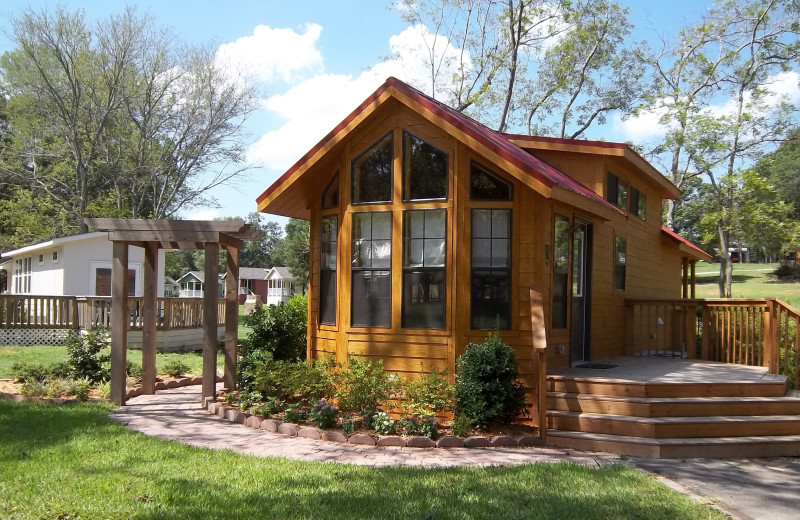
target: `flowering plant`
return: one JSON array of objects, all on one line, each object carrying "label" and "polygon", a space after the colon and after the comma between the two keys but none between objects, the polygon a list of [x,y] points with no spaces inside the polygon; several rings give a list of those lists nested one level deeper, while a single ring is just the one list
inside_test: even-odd
[{"label": "flowering plant", "polygon": [[319,428],[323,429],[335,426],[339,411],[336,405],[329,403],[324,397],[312,405],[310,413],[311,420]]},{"label": "flowering plant", "polygon": [[389,435],[393,433],[396,426],[395,421],[390,418],[386,412],[381,411],[376,414],[373,419],[373,426],[375,430],[380,434],[385,435]]}]

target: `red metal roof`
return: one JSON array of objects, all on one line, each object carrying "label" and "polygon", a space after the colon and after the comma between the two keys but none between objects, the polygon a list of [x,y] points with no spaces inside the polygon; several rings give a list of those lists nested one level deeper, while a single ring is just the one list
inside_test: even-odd
[{"label": "red metal roof", "polygon": [[607,148],[624,149],[629,147],[626,143],[611,142],[603,141],[562,138],[539,136],[535,136],[523,134],[516,134],[504,133],[503,136],[510,139],[525,141],[550,143],[572,145],[581,145]]},{"label": "red metal roof", "polygon": [[685,238],[666,227],[662,225],[661,229],[662,233],[679,242],[687,246],[696,252],[701,257],[707,261],[712,261],[712,256]]},{"label": "red metal roof", "polygon": [[260,203],[280,186],[296,171],[317,152],[328,144],[331,140],[363,111],[386,91],[391,88],[408,97],[419,106],[431,112],[491,149],[506,160],[548,187],[558,186],[583,196],[619,213],[621,211],[594,192],[559,170],[527,152],[507,139],[504,135],[492,130],[463,114],[433,99],[394,77],[389,77],[378,89],[361,104],[257,198],[256,202]]}]

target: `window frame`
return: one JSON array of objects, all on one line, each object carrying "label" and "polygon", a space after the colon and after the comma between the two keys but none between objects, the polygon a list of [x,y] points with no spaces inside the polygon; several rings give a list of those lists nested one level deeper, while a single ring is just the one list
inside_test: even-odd
[{"label": "window frame", "polygon": [[[433,201],[443,201],[448,199],[449,195],[450,181],[449,177],[450,163],[449,153],[434,145],[427,140],[405,129],[401,129],[401,181],[402,185],[401,196],[402,203],[409,203]],[[444,197],[419,198],[410,198],[410,194],[406,192],[411,190],[412,174],[407,150],[406,149],[406,136],[416,139],[440,152],[444,155],[444,161],[445,165],[443,174],[445,182]]]},{"label": "window frame", "polygon": [[629,188],[629,213],[635,216],[641,220],[646,222],[646,195],[638,189],[631,185]]},{"label": "window frame", "polygon": [[[470,161],[470,165],[468,173],[468,180],[469,200],[472,202],[513,202],[514,198],[514,187],[513,183],[503,178],[490,169],[484,166],[479,162],[474,159]],[[491,178],[495,178],[503,184],[507,185],[508,189],[508,198],[475,198],[472,187],[473,175],[476,170],[480,170],[486,175]]]},{"label": "window frame", "polygon": [[606,189],[606,201],[625,212],[627,212],[629,199],[628,194],[628,183],[617,175],[609,171],[607,172]]},{"label": "window frame", "polygon": [[[393,237],[394,211],[383,211],[357,212],[351,213],[350,256],[350,327],[357,328],[370,328],[393,329],[393,301],[392,288],[394,282],[392,265],[394,261],[394,242]],[[370,243],[375,242],[373,231],[373,219],[376,214],[384,214],[389,216],[389,263],[387,267],[375,267],[370,255],[370,266],[358,266],[354,265],[356,257],[356,235],[355,231],[356,219],[364,215],[370,215]],[[374,322],[356,321],[356,308],[357,301],[355,287],[356,276],[368,272],[377,279],[384,271],[389,280],[388,303],[388,321],[384,326],[383,321]],[[368,295],[363,298],[368,304],[373,299],[371,290]]]},{"label": "window frame", "polygon": [[[394,170],[395,156],[394,143],[395,141],[394,130],[390,130],[353,158],[350,163],[350,204],[353,206],[360,206],[373,204],[392,204],[394,201],[394,184],[395,174]],[[357,162],[372,151],[375,147],[379,145],[387,138],[389,138],[388,146],[391,151],[391,158],[389,162],[390,167],[389,176],[389,186],[388,190],[389,196],[387,200],[356,201],[356,170],[355,166]]]},{"label": "window frame", "polygon": [[[613,251],[614,256],[613,260],[614,264],[614,278],[613,276],[614,290],[617,291],[623,292],[626,290],[627,268],[627,238],[615,233],[614,236],[614,246]],[[623,259],[620,263],[619,252],[620,243],[622,245],[623,251]]]},{"label": "window frame", "polygon": [[[338,258],[339,236],[339,216],[337,212],[336,214],[324,215],[320,216],[320,266],[319,289],[318,316],[318,324],[323,325],[336,326],[338,319]],[[333,255],[333,267],[330,267],[325,260],[325,234],[324,229],[326,220],[332,221],[333,230],[332,239],[328,241],[329,249]],[[327,292],[323,293],[324,283],[326,276],[332,277],[333,290],[332,301]],[[332,322],[328,318],[322,319],[326,315],[326,311],[332,312]],[[332,309],[325,309],[326,302],[332,302]]]},{"label": "window frame", "polygon": [[[447,231],[448,217],[447,208],[427,208],[425,209],[407,209],[402,211],[403,240],[401,290],[401,329],[447,330],[447,265],[448,235]],[[411,325],[408,323],[410,310],[409,306],[420,304],[424,305],[429,302],[413,302],[413,291],[411,286],[406,285],[414,275],[429,276],[438,276],[441,280],[442,288],[438,290],[439,297],[434,301],[441,305],[441,322],[428,326]],[[441,265],[430,266],[426,265],[425,244],[427,240],[439,240],[443,240],[443,261]],[[425,215],[429,212],[441,212],[443,216],[443,237],[434,236],[428,237],[426,233],[427,229]],[[422,265],[409,265],[409,248],[412,240],[421,240],[423,245],[422,252]],[[423,213],[423,232],[422,237],[411,237],[410,232],[410,223],[408,219],[411,213]]]},{"label": "window frame", "polygon": [[[570,285],[571,243],[570,237],[572,224],[570,218],[562,214],[556,213],[553,220],[553,242],[552,277],[551,327],[555,330],[568,330],[571,283]],[[557,296],[556,291],[556,278],[557,274],[563,276],[563,308],[557,307],[556,300]],[[564,272],[557,271],[557,264],[560,245],[566,253]],[[559,239],[557,221],[561,220],[566,223],[566,230],[563,244],[559,244]]]},{"label": "window frame", "polygon": [[[514,330],[513,281],[513,272],[514,264],[513,260],[514,250],[513,244],[514,234],[513,206],[510,204],[506,206],[493,207],[468,207],[470,224],[469,236],[470,240],[470,283],[469,300],[470,304],[469,317],[469,324],[470,330]],[[496,279],[495,273],[505,273],[507,282],[505,303],[507,316],[505,318],[506,323],[501,327],[498,322],[493,325],[476,326],[476,320],[483,316],[476,316],[477,309],[475,287],[477,272],[488,272],[488,279]],[[503,267],[492,265],[493,251],[489,253],[490,266],[475,266],[475,246],[475,240],[489,240],[492,247],[495,239],[494,229],[494,212],[507,212],[507,265]],[[490,237],[475,236],[475,214],[479,211],[490,211]],[[502,301],[494,298],[483,298],[487,300]],[[505,238],[498,236],[498,240]],[[482,287],[486,288],[485,282]]]}]

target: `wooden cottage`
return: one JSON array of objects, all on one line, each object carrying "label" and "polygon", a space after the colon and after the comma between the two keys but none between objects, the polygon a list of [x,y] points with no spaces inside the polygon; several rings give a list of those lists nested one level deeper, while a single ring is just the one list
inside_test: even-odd
[{"label": "wooden cottage", "polygon": [[695,261],[710,260],[709,255],[662,226],[662,199],[679,199],[680,191],[626,144],[500,134],[426,96],[397,79],[390,78],[258,198],[258,211],[311,220],[308,353],[310,359],[330,355],[343,362],[350,353],[383,360],[386,368],[409,377],[423,369],[447,369],[452,378],[456,359],[470,342],[481,342],[496,328],[506,342],[516,348],[522,373],[528,377],[531,354],[531,288],[541,293],[548,349],[548,366],[555,368],[624,354],[626,297],[677,298],[690,296]]}]

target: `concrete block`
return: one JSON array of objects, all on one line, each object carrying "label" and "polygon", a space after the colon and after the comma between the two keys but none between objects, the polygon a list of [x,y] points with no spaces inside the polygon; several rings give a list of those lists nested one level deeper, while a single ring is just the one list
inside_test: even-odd
[{"label": "concrete block", "polygon": [[421,448],[435,448],[436,444],[433,440],[427,437],[421,436],[413,436],[408,439],[406,444],[408,447]]},{"label": "concrete block", "polygon": [[471,448],[477,448],[490,447],[491,445],[490,441],[484,437],[478,436],[469,436],[464,441],[464,447]]},{"label": "concrete block", "polygon": [[348,439],[348,443],[352,444],[365,445],[375,445],[376,441],[374,437],[370,435],[364,434],[353,434]]},{"label": "concrete block", "polygon": [[437,440],[436,444],[438,448],[460,448],[464,447],[464,440],[458,437],[454,436],[444,436]]},{"label": "concrete block", "polygon": [[401,437],[397,436],[386,436],[378,439],[377,444],[379,446],[394,446],[405,447],[407,444],[406,440]]}]

